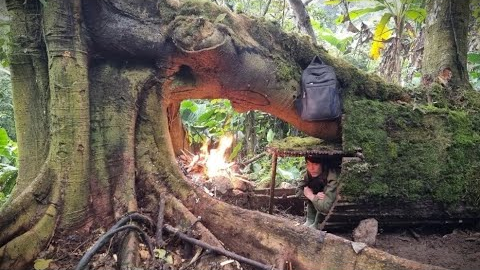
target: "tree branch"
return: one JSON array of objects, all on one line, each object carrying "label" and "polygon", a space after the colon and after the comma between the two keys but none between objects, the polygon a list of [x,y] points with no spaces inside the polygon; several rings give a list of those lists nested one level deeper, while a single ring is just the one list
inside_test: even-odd
[{"label": "tree branch", "polygon": [[315,32],[314,33],[313,28],[310,21],[310,18],[306,10],[304,5],[301,0],[289,0],[290,5],[295,15],[296,21],[297,19],[297,27],[299,28],[301,32],[306,34],[310,36],[312,39],[312,43],[317,44]]}]

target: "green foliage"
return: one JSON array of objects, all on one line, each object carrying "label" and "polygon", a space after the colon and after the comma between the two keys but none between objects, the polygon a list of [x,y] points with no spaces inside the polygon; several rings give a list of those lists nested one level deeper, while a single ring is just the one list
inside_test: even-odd
[{"label": "green foliage", "polygon": [[347,19],[347,15],[350,20],[353,20],[358,19],[365,15],[370,14],[374,12],[386,9],[386,5],[378,5],[374,7],[362,8],[354,10],[350,10],[348,14],[343,14],[338,17],[336,21],[338,25],[339,24],[345,22]]},{"label": "green foliage", "polygon": [[[305,165],[304,158],[300,157],[283,157],[277,159],[277,166],[276,185],[277,187],[283,182],[294,184],[302,178],[305,172]],[[271,181],[271,156],[268,155],[247,166],[243,171],[244,173],[248,174],[249,178],[255,180],[258,188],[263,188],[268,187]]]},{"label": "green foliage", "polygon": [[7,55],[9,54],[10,46],[10,27],[9,23],[1,22],[0,23],[0,66],[7,67],[9,66],[9,61]]},{"label": "green foliage", "polygon": [[16,143],[9,138],[7,133],[5,129],[0,128],[0,205],[4,203],[7,199],[12,190],[15,185],[16,178],[18,173],[17,164],[17,155],[18,157],[17,147]]},{"label": "green foliage", "polygon": [[12,95],[11,91],[12,91],[10,75],[0,70],[0,127],[5,128],[10,138],[15,140],[16,136],[15,130],[14,115],[13,108]]},{"label": "green foliage", "polygon": [[186,100],[181,103],[180,114],[184,125],[188,132],[190,143],[195,143],[199,144],[209,139],[218,138],[226,134],[236,134],[238,130],[237,127],[243,123],[243,119],[233,109],[229,100],[221,100],[217,99],[210,102],[205,100]]},{"label": "green foliage", "polygon": [[[233,134],[238,142],[245,137],[245,120],[246,114],[240,114],[234,111],[229,100],[214,99],[214,100],[183,100],[180,107],[180,113],[182,121],[187,131],[190,144],[200,144],[207,140],[214,140],[226,134]],[[298,131],[282,121],[266,113],[260,112],[254,112],[255,124],[254,130],[258,139],[258,149],[262,149],[271,141],[276,137],[282,138]]]},{"label": "green foliage", "polygon": [[334,47],[340,51],[340,52],[344,53],[348,50],[347,49],[352,42],[353,38],[351,36],[343,38],[338,38],[333,31],[327,28],[323,27],[316,21],[312,21],[312,26],[314,30],[315,30],[318,37],[322,40],[327,42]]},{"label": "green foliage", "polygon": [[[344,28],[354,33],[350,48],[348,48],[343,52],[359,51],[363,53],[350,55],[349,60],[364,70],[373,68],[386,75],[386,79],[399,83],[398,79],[402,73],[408,78],[419,68],[413,60],[418,58],[414,50],[408,49],[414,45],[417,38],[417,33],[426,18],[426,11],[423,7],[424,3],[420,0],[406,1],[382,0],[348,0],[346,1],[327,1],[326,5],[337,5],[341,3],[345,9],[341,15],[337,17],[336,23],[345,23]],[[373,63],[369,62],[365,65],[365,60],[358,62],[358,58],[364,58],[364,48],[368,43],[370,46],[370,51],[368,54]],[[400,39],[403,47],[404,51],[394,49],[395,42],[391,42]],[[403,72],[397,68],[403,63],[408,72]],[[355,26],[361,19],[360,27]],[[396,22],[401,22],[403,25],[397,25]]]},{"label": "green foliage", "polygon": [[467,58],[468,61],[467,66],[469,74],[469,78],[472,85],[477,91],[480,91],[480,52],[476,51],[468,53]]},{"label": "green foliage", "polygon": [[[217,141],[221,136],[228,134],[233,134],[235,138],[234,145],[229,157],[229,161],[244,159],[248,158],[245,149],[243,149],[251,138],[247,138],[246,125],[246,114],[235,113],[229,100],[217,100],[185,100],[181,103],[180,110],[180,114],[190,142],[194,147],[203,144],[204,141],[209,140]],[[285,136],[296,135],[298,131],[282,121],[266,113],[260,112],[254,112],[254,125],[252,129],[256,138],[256,151],[253,155],[263,152],[266,145],[276,139],[284,138]],[[292,182],[300,178],[302,165],[299,160],[291,159],[279,159],[278,166],[278,184],[285,181]],[[246,167],[243,172],[250,175],[250,178],[262,182],[268,183],[271,175],[271,162],[270,157],[265,157]]]}]

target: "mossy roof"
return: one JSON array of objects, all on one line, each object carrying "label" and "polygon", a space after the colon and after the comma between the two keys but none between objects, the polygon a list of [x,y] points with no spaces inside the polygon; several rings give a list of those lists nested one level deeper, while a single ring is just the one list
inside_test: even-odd
[{"label": "mossy roof", "polygon": [[288,137],[281,140],[276,140],[271,142],[267,147],[267,151],[272,154],[274,153],[281,157],[288,156],[341,156],[345,153],[343,153],[341,145],[328,142],[318,138],[310,137]]}]

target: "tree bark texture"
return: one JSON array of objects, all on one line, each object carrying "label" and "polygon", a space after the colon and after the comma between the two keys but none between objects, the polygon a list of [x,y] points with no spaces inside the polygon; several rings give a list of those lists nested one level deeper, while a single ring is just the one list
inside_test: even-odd
[{"label": "tree bark texture", "polygon": [[460,90],[473,89],[468,81],[467,62],[468,40],[468,27],[470,15],[469,0],[455,1],[442,0],[440,1],[432,1],[428,0],[427,5],[426,34],[425,38],[423,63],[422,67],[423,79],[424,84],[429,85],[433,82],[438,82],[449,88],[451,96],[458,96]]},{"label": "tree bark texture", "polygon": [[[62,238],[74,231],[86,235],[97,227],[107,227],[126,213],[139,210],[139,205],[157,214],[158,199],[166,194],[165,221],[178,226],[190,226],[199,215],[203,220],[194,226],[201,232],[201,239],[215,246],[225,245],[228,249],[270,265],[282,265],[284,259],[293,262],[295,269],[360,269],[369,265],[378,269],[439,269],[432,266],[424,266],[368,248],[363,253],[355,254],[348,241],[317,231],[293,225],[282,219],[257,212],[240,209],[213,199],[189,184],[178,168],[174,154],[181,144],[171,142],[181,132],[173,128],[178,102],[188,98],[229,98],[237,111],[259,110],[273,114],[311,135],[330,140],[340,140],[340,121],[318,122],[303,122],[294,111],[293,100],[298,91],[301,71],[316,54],[335,68],[345,96],[367,97],[382,100],[403,100],[409,97],[400,87],[384,83],[379,77],[365,74],[343,61],[334,59],[307,39],[282,32],[272,23],[259,22],[241,15],[236,15],[207,1],[194,1],[181,4],[174,1],[141,1],[53,0],[44,5],[36,0],[9,0],[7,4],[12,18],[13,47],[11,65],[20,159],[19,177],[12,197],[0,210],[0,269],[25,269],[53,237]],[[133,258],[120,258],[120,262],[134,262]],[[129,250],[127,257],[134,258]]]},{"label": "tree bark texture", "polygon": [[313,44],[317,44],[315,32],[314,31],[312,25],[310,21],[310,17],[308,14],[306,10],[306,5],[300,0],[289,0],[290,7],[291,7],[295,16],[297,22],[297,26],[301,32],[306,34],[310,36],[312,39]]}]

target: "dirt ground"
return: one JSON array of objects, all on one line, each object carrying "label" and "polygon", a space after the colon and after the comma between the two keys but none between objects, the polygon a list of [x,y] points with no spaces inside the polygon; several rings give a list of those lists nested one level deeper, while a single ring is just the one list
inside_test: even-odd
[{"label": "dirt ground", "polygon": [[[453,270],[480,270],[480,228],[466,227],[438,226],[434,227],[430,226],[428,227],[404,228],[392,228],[385,230],[379,227],[379,232],[376,239],[376,245],[373,247],[394,255],[427,264],[431,264]],[[284,214],[278,214],[300,225],[304,222],[304,217]],[[353,241],[351,232],[341,231],[328,231],[328,232]]]},{"label": "dirt ground", "polygon": [[376,248],[383,250],[391,254],[417,261],[444,267],[448,269],[463,270],[475,270],[480,269],[480,231],[476,231],[471,229],[455,229],[448,232],[432,232],[430,227],[427,231],[422,231],[422,227],[417,229],[397,229],[396,231],[385,233],[380,233],[377,237]]},{"label": "dirt ground", "polygon": [[[480,230],[469,228],[444,229],[440,228],[425,228],[419,227],[410,229],[401,228],[393,229],[386,232],[381,232],[377,235],[375,248],[382,250],[394,255],[424,263],[443,267],[454,270],[476,270],[480,269]],[[352,240],[351,234],[343,232],[339,233],[331,232],[347,239]]]},{"label": "dirt ground", "polygon": [[[480,230],[472,228],[448,228],[444,227],[428,228],[421,227],[413,228],[398,228],[393,230],[385,231],[381,229],[377,237],[375,248],[382,250],[394,255],[428,264],[432,264],[454,270],[475,270],[480,269]],[[53,260],[47,269],[55,270],[64,269],[73,269],[86,251],[100,235],[100,233],[94,233],[87,239],[80,239],[73,235],[67,239],[58,241],[67,241],[68,244],[64,243],[54,242],[47,251],[40,255],[40,258],[48,258]],[[115,258],[113,258],[110,248],[112,242],[94,256],[91,263],[92,269],[111,270],[115,269]],[[303,217],[290,215],[281,215],[297,223],[300,227],[303,222]],[[331,233],[338,235],[347,239],[352,240],[351,233],[343,231],[328,231]],[[178,269],[180,266],[167,268],[157,267],[152,268],[148,267],[146,269]],[[68,251],[63,249],[61,250],[55,247],[59,244],[65,248],[69,246]],[[244,264],[242,269],[253,269]],[[180,254],[171,249],[168,249],[174,254]],[[179,261],[178,255],[174,261]]]}]

